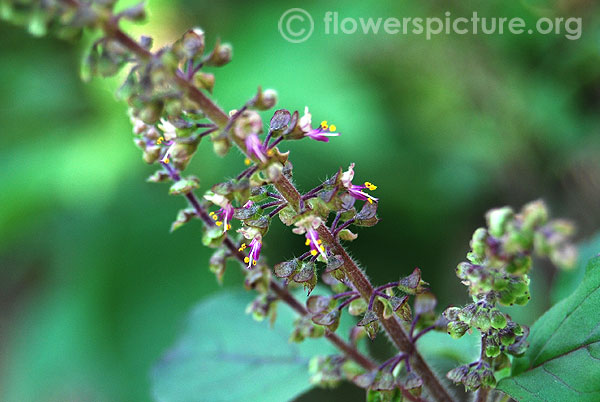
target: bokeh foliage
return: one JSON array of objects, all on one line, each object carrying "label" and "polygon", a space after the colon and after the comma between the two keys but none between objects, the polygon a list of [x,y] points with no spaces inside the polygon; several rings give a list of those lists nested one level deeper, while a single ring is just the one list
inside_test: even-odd
[{"label": "bokeh foliage", "polygon": [[[202,25],[211,40],[218,36],[234,44],[234,62],[217,74],[216,98],[227,108],[236,108],[261,85],[278,89],[281,107],[300,110],[308,103],[315,118],[334,121],[344,136],[326,145],[307,142],[292,145],[297,183],[305,189],[352,160],[379,188],[381,223],[352,244],[353,255],[365,264],[374,283],[410,273],[417,264],[440,297],[440,306],[463,303],[464,294],[452,270],[467,250],[471,231],[482,224],[484,210],[508,203],[517,206],[540,196],[548,201],[555,214],[575,219],[584,238],[600,225],[597,201],[600,195],[599,136],[600,73],[598,5],[587,1],[437,2],[310,2],[301,5],[315,17],[316,32],[306,43],[294,45],[284,41],[276,30],[279,16],[296,2],[151,0],[149,24],[134,29],[138,33],[150,33],[162,44],[177,39],[189,26]],[[187,309],[195,302],[219,289],[207,268],[208,252],[201,245],[199,223],[168,234],[169,226],[184,200],[166,196],[166,189],[142,182],[149,172],[132,143],[124,105],[114,102],[115,81],[81,84],[78,75],[81,50],[53,38],[35,39],[20,29],[0,23],[0,120],[2,124],[0,242],[0,399],[11,401],[48,400],[149,400],[149,368],[173,340]],[[429,41],[417,36],[324,36],[320,20],[328,9],[352,17],[442,16],[447,9],[457,16],[477,10],[483,16],[520,16],[530,21],[540,16],[584,15],[584,35],[578,42],[556,36],[439,36]],[[242,159],[233,154],[222,161],[206,151],[194,159],[191,169],[208,185],[242,168]],[[528,323],[548,306],[553,271],[538,263],[532,278],[532,302],[519,320]],[[264,248],[271,262],[278,262],[303,249],[303,244],[282,229]],[[225,286],[237,286],[240,278],[235,267],[227,272]]]}]

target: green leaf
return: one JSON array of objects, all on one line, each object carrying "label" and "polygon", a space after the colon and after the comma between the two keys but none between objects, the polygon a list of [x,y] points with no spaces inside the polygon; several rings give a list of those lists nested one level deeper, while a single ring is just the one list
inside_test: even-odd
[{"label": "green leaf", "polygon": [[547,311],[531,328],[530,347],[522,358],[515,359],[512,376],[502,380],[497,387],[519,401],[600,401],[600,326],[598,322],[598,312],[600,308],[600,258],[595,258],[589,262],[583,281],[573,294]]},{"label": "green leaf", "polygon": [[192,311],[183,334],[176,343],[155,366],[152,377],[154,399],[167,402],[174,401],[209,400],[214,402],[225,401],[259,401],[264,402],[290,400],[311,388],[308,370],[309,359],[316,355],[334,354],[336,349],[325,339],[307,339],[300,344],[288,342],[296,314],[283,302],[278,305],[277,319],[272,329],[266,322],[257,322],[243,312],[252,299],[252,295],[244,292],[222,292],[202,302]]}]

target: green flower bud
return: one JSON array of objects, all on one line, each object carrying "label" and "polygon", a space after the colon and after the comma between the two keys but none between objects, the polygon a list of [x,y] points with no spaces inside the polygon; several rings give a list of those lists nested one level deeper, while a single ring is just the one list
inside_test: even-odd
[{"label": "green flower bud", "polygon": [[521,214],[523,218],[523,227],[530,230],[545,224],[548,220],[549,215],[547,206],[545,204],[542,200],[538,200],[529,203],[523,207]]},{"label": "green flower bud", "polygon": [[487,230],[484,228],[478,228],[474,233],[471,240],[470,244],[473,254],[479,257],[485,257],[486,245],[485,241],[487,237]]},{"label": "green flower bud", "polygon": [[205,64],[209,66],[214,66],[219,67],[231,62],[233,50],[231,44],[223,44],[217,43]]},{"label": "green flower bud", "polygon": [[503,345],[506,346],[512,345],[515,341],[516,337],[513,331],[503,331],[500,335],[500,340]]},{"label": "green flower bud", "polygon": [[231,142],[226,138],[223,139],[213,140],[213,149],[214,151],[217,155],[222,157],[226,155],[231,147]]},{"label": "green flower bud", "polygon": [[443,316],[450,321],[458,321],[459,319],[459,314],[461,311],[461,309],[457,307],[449,307],[443,312]]},{"label": "green flower bud", "polygon": [[485,332],[490,328],[491,324],[490,318],[488,317],[487,312],[483,311],[479,311],[473,318],[471,321],[471,326],[475,327],[481,331],[481,332]]},{"label": "green flower bud", "polygon": [[516,298],[515,299],[514,303],[518,305],[526,305],[529,301],[530,300],[530,296],[527,294],[525,294]]},{"label": "green flower bud", "polygon": [[519,275],[526,274],[530,269],[532,264],[532,260],[530,256],[518,256],[513,258],[511,262],[506,266],[505,270],[509,273]]},{"label": "green flower bud", "polygon": [[447,326],[447,330],[448,334],[450,334],[452,338],[457,339],[462,337],[466,332],[469,328],[469,326],[465,323],[461,321],[450,321]]},{"label": "green flower bud", "polygon": [[493,310],[491,314],[491,324],[493,328],[498,329],[506,328],[507,322],[506,318],[504,314],[497,310]]},{"label": "green flower bud", "polygon": [[492,371],[488,369],[486,369],[482,371],[481,376],[481,384],[486,387],[494,387],[496,384],[496,380]]},{"label": "green flower bud", "polygon": [[489,357],[493,358],[499,355],[500,353],[500,347],[496,345],[487,345],[485,351],[486,355]]},{"label": "green flower bud", "polygon": [[159,101],[147,103],[139,113],[139,118],[145,123],[151,125],[157,123],[161,116],[163,109],[163,103]]},{"label": "green flower bud", "polygon": [[464,379],[463,383],[467,389],[471,390],[475,390],[479,388],[481,385],[481,379],[480,374],[476,371],[470,371]]},{"label": "green flower bud", "polygon": [[477,310],[477,306],[474,304],[469,304],[460,310],[459,315],[460,320],[465,322],[469,322],[474,316]]},{"label": "green flower bud", "polygon": [[509,281],[506,277],[498,275],[498,276],[494,278],[492,286],[494,290],[499,291],[506,289],[509,283]]},{"label": "green flower bud", "polygon": [[469,372],[469,366],[465,365],[464,365],[453,369],[446,374],[446,377],[452,381],[456,383],[460,383],[465,379]]},{"label": "green flower bud", "polygon": [[268,89],[264,91],[259,91],[254,105],[257,109],[262,110],[266,110],[270,109],[276,105],[278,98],[276,91],[272,89]]},{"label": "green flower bud", "polygon": [[496,237],[500,237],[504,235],[508,222],[513,219],[514,215],[512,208],[508,207],[501,208],[490,210],[486,215],[486,217],[490,234]]}]

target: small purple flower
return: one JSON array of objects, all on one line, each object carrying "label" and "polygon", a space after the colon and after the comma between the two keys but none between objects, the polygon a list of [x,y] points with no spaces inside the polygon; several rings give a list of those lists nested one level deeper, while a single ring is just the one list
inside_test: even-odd
[{"label": "small purple flower", "polygon": [[329,141],[329,137],[339,136],[341,134],[335,132],[337,126],[333,125],[328,125],[327,121],[322,121],[320,125],[315,129],[312,128],[312,122],[311,124],[312,117],[307,107],[305,107],[305,111],[303,116],[300,120],[299,125],[303,132],[305,136],[318,141],[327,142]]},{"label": "small purple flower", "polygon": [[320,253],[325,259],[327,258],[323,244],[322,246],[322,241],[319,237],[318,233],[315,229],[311,228],[305,233],[306,240],[305,244],[311,248],[310,254],[315,256]]},{"label": "small purple flower", "polygon": [[253,239],[247,247],[245,243],[243,243],[238,250],[241,252],[245,250],[246,248],[250,246],[250,251],[247,257],[244,258],[244,262],[248,264],[247,268],[252,270],[252,267],[257,265],[257,262],[259,258],[262,245],[259,235],[253,238]]},{"label": "small purple flower", "polygon": [[234,207],[228,202],[224,207],[220,208],[217,212],[210,212],[210,216],[214,219],[217,226],[223,225],[223,231],[225,232],[231,228],[230,222],[234,214]]},{"label": "small purple flower", "polygon": [[257,134],[253,133],[246,137],[245,142],[246,147],[249,154],[254,156],[258,158],[262,163],[267,163],[267,157],[266,155],[267,151],[264,145],[260,140]]},{"label": "small purple flower", "polygon": [[362,190],[368,189],[372,191],[378,188],[370,182],[366,182],[362,185],[353,185],[352,180],[354,176],[354,165],[356,164],[352,163],[347,171],[342,174],[341,180],[344,186],[348,191],[349,194],[356,199],[366,201],[370,203],[377,202],[379,198],[375,198]]}]

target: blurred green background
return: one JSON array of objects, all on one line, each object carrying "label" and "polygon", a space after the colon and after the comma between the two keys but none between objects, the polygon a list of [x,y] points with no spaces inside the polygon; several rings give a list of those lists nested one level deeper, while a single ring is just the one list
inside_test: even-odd
[{"label": "blurred green background", "polygon": [[[132,27],[132,33],[153,35],[158,46],[177,39],[188,27],[202,26],[212,43],[218,36],[234,45],[234,62],[218,71],[215,96],[226,109],[237,108],[254,93],[258,85],[279,90],[279,107],[301,110],[309,104],[315,121],[329,120],[344,134],[327,144],[305,141],[290,145],[297,184],[306,191],[337,169],[355,161],[358,181],[370,180],[379,186],[381,224],[363,231],[350,249],[376,283],[394,280],[419,266],[441,300],[439,306],[463,303],[467,297],[452,269],[465,257],[471,232],[483,223],[486,209],[507,204],[517,207],[532,199],[545,198],[554,213],[576,221],[581,240],[599,228],[600,152],[600,52],[599,7],[593,0],[449,1],[303,1],[267,1],[149,0],[149,24]],[[153,363],[174,340],[186,313],[195,302],[221,290],[207,268],[208,251],[200,244],[201,228],[197,221],[169,235],[169,226],[185,200],[167,196],[166,187],[143,182],[154,169],[145,165],[133,144],[125,105],[114,101],[117,80],[97,80],[86,86],[78,79],[79,64],[84,47],[49,38],[37,39],[4,22],[0,24],[0,120],[2,124],[0,214],[0,401],[142,401],[150,399],[149,373]],[[383,17],[463,15],[522,17],[530,23],[541,16],[584,16],[583,37],[572,42],[561,35],[440,35],[429,41],[418,35],[324,35],[322,19],[326,11],[339,11],[342,17]],[[223,160],[214,156],[205,143],[189,169],[201,178],[203,189],[243,168],[243,161],[235,152]],[[294,6],[311,12],[316,23],[314,36],[300,45],[284,41],[276,29],[280,14]],[[528,324],[549,305],[554,270],[542,262],[534,272],[533,302],[512,316]],[[304,249],[302,240],[277,224],[262,250],[273,264]],[[226,274],[224,287],[239,287],[241,274],[233,265]],[[345,389],[345,400],[361,400],[362,392],[349,385]],[[312,400],[334,400],[331,390],[311,393]]]}]

